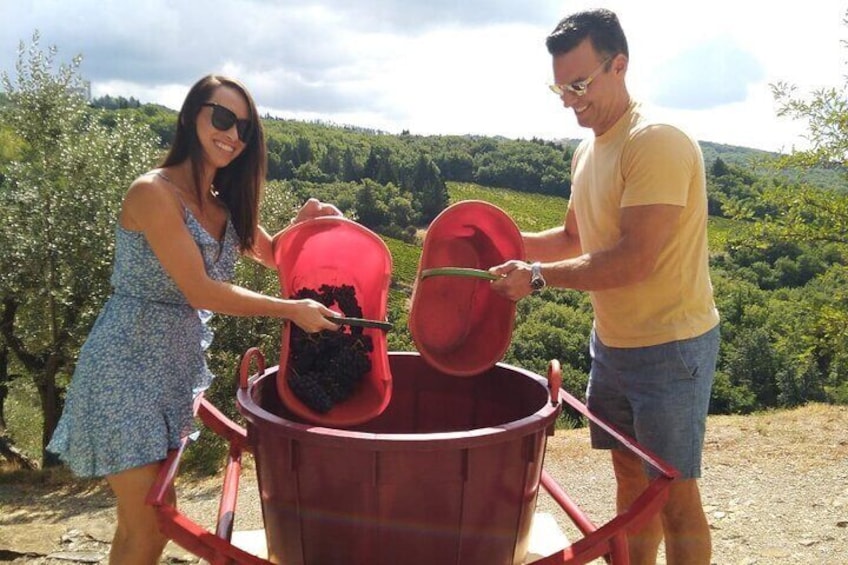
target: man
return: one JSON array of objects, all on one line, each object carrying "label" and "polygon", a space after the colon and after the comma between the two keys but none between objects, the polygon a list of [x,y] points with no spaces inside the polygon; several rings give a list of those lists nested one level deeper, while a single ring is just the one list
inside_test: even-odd
[{"label": "man", "polygon": [[[640,106],[632,101],[624,80],[629,62],[627,41],[616,15],[606,9],[572,14],[561,21],[545,42],[553,59],[554,89],[582,126],[594,131],[576,150],[572,164],[572,192],[563,226],[541,232],[522,234],[528,258],[534,262],[511,261],[490,270],[504,278],[492,284],[495,290],[515,301],[544,286],[589,290],[595,314],[590,346],[592,363],[587,390],[587,406],[680,471],[682,477],[671,484],[669,499],[659,516],[640,532],[629,532],[628,544],[632,564],[655,563],[659,544],[664,536],[667,564],[710,564],[711,548],[710,534],[698,488],[705,425],[719,342],[718,321],[709,275],[706,233],[707,207],[703,158],[697,142],[675,127],[648,119]],[[651,477],[639,459],[620,448],[606,433],[593,427],[591,434],[593,447],[612,450],[619,512],[625,510],[645,487]]]}]

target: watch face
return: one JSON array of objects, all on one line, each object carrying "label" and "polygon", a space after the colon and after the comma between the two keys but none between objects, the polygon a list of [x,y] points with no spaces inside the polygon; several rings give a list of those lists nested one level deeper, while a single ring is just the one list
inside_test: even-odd
[{"label": "watch face", "polygon": [[541,262],[534,262],[531,266],[531,274],[530,285],[533,291],[538,292],[546,286],[546,282],[541,272]]}]

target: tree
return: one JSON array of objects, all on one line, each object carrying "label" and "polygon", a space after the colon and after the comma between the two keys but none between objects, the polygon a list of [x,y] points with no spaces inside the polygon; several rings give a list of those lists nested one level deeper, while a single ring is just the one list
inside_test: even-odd
[{"label": "tree", "polygon": [[714,176],[719,177],[723,176],[729,173],[728,165],[719,157],[714,162],[710,169],[710,173]]},{"label": "tree", "polygon": [[420,206],[421,220],[428,224],[449,204],[449,197],[447,187],[436,164],[428,155],[421,153],[417,161],[412,178],[412,184],[413,200]]},{"label": "tree", "polygon": [[[747,380],[758,401],[767,405],[772,402],[790,405],[825,395],[829,400],[845,402],[848,386],[848,368],[844,363],[848,310],[844,306],[848,287],[844,275],[848,261],[848,193],[838,188],[825,189],[801,183],[793,186],[773,181],[762,187],[759,206],[762,220],[756,223],[748,238],[753,246],[762,246],[762,242],[785,242],[792,245],[803,243],[828,250],[828,260],[817,264],[809,259],[791,265],[788,258],[774,261],[775,269],[768,269],[784,279],[795,277],[795,284],[804,283],[807,291],[798,300],[781,304],[784,319],[803,320],[804,327],[783,329],[772,323],[776,335],[786,336],[782,341],[770,339],[759,329],[754,329],[746,339],[738,341],[735,353],[729,361],[738,370],[728,371],[738,382]],[[843,77],[841,86],[816,90],[805,97],[798,95],[796,86],[783,82],[772,84],[772,91],[778,106],[778,115],[806,122],[806,137],[810,144],[808,149],[795,149],[775,160],[772,167],[782,171],[792,168],[808,169],[816,167],[845,171],[848,164],[848,77]],[[799,304],[806,309],[803,316],[785,316],[790,307]],[[826,280],[826,292],[813,292]],[[848,24],[848,11],[842,23]],[[780,280],[781,287],[789,281]],[[768,376],[762,372],[768,367]]]},{"label": "tree", "polygon": [[389,148],[372,145],[362,173],[362,178],[372,179],[379,184],[385,185],[390,183],[397,185],[399,181],[396,167],[393,158],[392,152]]},{"label": "tree", "polygon": [[20,48],[15,82],[4,72],[1,79],[10,100],[1,117],[23,144],[20,158],[8,164],[5,181],[0,186],[0,244],[5,251],[0,258],[0,302],[2,306],[0,334],[17,361],[33,379],[40,398],[44,419],[43,448],[51,437],[61,411],[59,377],[69,375],[78,349],[109,291],[109,280],[115,223],[123,191],[136,176],[152,165],[158,152],[155,136],[146,127],[121,117],[110,130],[97,121],[97,115],[74,90],[81,83],[77,73],[82,57],[53,69],[57,48],[39,49],[39,33],[34,32],[30,49]]},{"label": "tree", "polygon": [[[834,168],[845,171],[848,164],[848,76],[844,76],[841,86],[815,90],[807,97],[798,97],[796,86],[781,81],[770,86],[778,106],[778,115],[806,122],[807,132],[805,136],[810,143],[810,148],[803,150],[795,150],[777,161],[778,167],[799,166],[805,168],[819,167]],[[818,190],[803,186],[801,191],[775,190],[765,196],[774,200],[784,213],[781,218],[774,220],[772,227],[788,236],[811,241],[835,241],[848,247],[848,195],[843,192]],[[848,26],[848,10],[842,22]],[[848,42],[842,41],[843,46],[848,46]]]},{"label": "tree", "polygon": [[467,152],[463,152],[456,149],[450,149],[435,157],[438,167],[445,179],[460,182],[472,182],[474,178],[474,163],[471,155]]},{"label": "tree", "polygon": [[314,161],[314,151],[312,141],[307,137],[301,136],[297,138],[296,145],[294,149],[296,157],[294,161],[295,165],[298,166]]},{"label": "tree", "polygon": [[367,227],[373,229],[390,224],[391,220],[388,203],[391,199],[386,197],[392,193],[396,193],[398,189],[394,185],[382,186],[368,177],[362,181],[361,186],[357,192],[356,197],[356,212],[357,220]]},{"label": "tree", "polygon": [[848,125],[847,86],[816,91],[807,99],[798,98],[794,87],[781,83],[772,87],[779,106],[779,115],[804,120],[809,124],[810,149],[793,151],[774,160],[767,179],[746,168],[716,158],[708,174],[711,211],[730,216],[746,227],[732,235],[720,261],[734,280],[713,279],[719,286],[716,295],[722,315],[722,350],[710,409],[742,412],[774,406],[792,406],[810,401],[847,402],[848,372],[845,361],[848,285],[845,278],[848,246],[848,195],[839,183],[830,187],[789,180],[813,178],[811,168],[845,172]]},{"label": "tree", "polygon": [[341,149],[338,145],[332,144],[327,146],[320,160],[319,166],[320,170],[332,180],[342,180],[343,164],[343,157]]},{"label": "tree", "polygon": [[362,166],[357,162],[356,157],[353,151],[349,146],[344,150],[341,178],[342,181],[349,182],[358,181],[362,179]]}]

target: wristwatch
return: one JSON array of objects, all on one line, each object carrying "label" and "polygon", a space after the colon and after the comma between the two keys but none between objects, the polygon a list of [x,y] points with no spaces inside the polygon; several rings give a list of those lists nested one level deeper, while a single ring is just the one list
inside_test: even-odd
[{"label": "wristwatch", "polygon": [[537,261],[531,264],[531,273],[530,284],[533,293],[538,293],[546,286],[546,282],[542,274],[541,269],[541,263]]}]

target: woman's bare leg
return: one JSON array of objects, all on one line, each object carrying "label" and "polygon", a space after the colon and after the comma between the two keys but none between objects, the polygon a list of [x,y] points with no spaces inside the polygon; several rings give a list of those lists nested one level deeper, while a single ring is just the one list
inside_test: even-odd
[{"label": "woman's bare leg", "polygon": [[[145,499],[156,478],[160,466],[159,462],[134,468],[106,477],[109,485],[117,498],[117,526],[110,553],[109,565],[156,565],[168,540],[159,531],[154,508],[145,504]],[[170,503],[174,502],[174,493],[172,489],[168,497]]]}]

